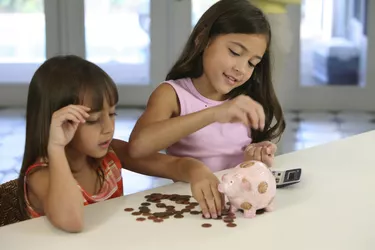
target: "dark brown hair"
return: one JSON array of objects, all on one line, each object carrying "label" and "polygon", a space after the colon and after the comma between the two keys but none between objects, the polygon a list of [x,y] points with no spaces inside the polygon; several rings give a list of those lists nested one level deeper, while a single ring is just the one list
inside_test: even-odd
[{"label": "dark brown hair", "polygon": [[[90,110],[102,110],[104,98],[112,106],[118,103],[118,94],[116,86],[112,79],[101,68],[94,64],[77,56],[67,55],[69,56],[56,56],[45,61],[37,70],[33,76],[30,83],[28,93],[26,116],[26,139],[22,167],[19,175],[18,186],[21,210],[28,216],[25,210],[26,206],[24,198],[24,180],[25,174],[29,166],[33,164],[40,158],[46,159],[48,155],[47,151],[51,119],[54,112],[70,104],[83,104],[85,95],[92,97]],[[103,176],[102,169],[97,167],[98,175]],[[93,160],[93,166],[98,166],[97,161]]]},{"label": "dark brown hair", "polygon": [[[166,80],[175,80],[181,78],[199,78],[203,73],[203,60],[202,55],[210,40],[220,35],[233,33],[248,34],[261,34],[266,36],[268,40],[268,45],[261,61],[255,68],[251,78],[241,86],[234,89],[228,94],[228,98],[233,98],[244,93],[261,104],[265,112],[266,119],[264,131],[252,130],[253,141],[258,142],[266,140],[272,140],[281,136],[285,128],[285,123],[282,110],[279,102],[277,98],[272,84],[270,55],[271,31],[270,25],[267,19],[261,10],[252,5],[249,0],[220,0],[209,8],[202,16],[196,25],[185,46],[182,53],[167,75]],[[271,125],[274,118],[276,123]]]}]

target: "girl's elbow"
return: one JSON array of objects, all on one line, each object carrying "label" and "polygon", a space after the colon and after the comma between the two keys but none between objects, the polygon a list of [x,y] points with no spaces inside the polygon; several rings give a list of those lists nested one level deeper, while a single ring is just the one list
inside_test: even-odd
[{"label": "girl's elbow", "polygon": [[140,158],[144,156],[145,156],[144,149],[145,149],[145,145],[139,140],[131,140],[128,145],[128,153],[131,158],[136,159]]},{"label": "girl's elbow", "polygon": [[70,214],[67,216],[50,216],[49,219],[54,226],[59,229],[70,233],[78,233],[83,231],[84,225],[83,215],[76,215]]}]

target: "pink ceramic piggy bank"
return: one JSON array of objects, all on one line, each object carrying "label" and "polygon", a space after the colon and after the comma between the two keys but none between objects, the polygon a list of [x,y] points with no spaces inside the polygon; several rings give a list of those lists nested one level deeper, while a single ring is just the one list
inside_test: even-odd
[{"label": "pink ceramic piggy bank", "polygon": [[238,165],[222,176],[222,181],[218,187],[219,192],[225,194],[231,204],[230,209],[233,214],[239,209],[243,209],[245,217],[250,218],[255,217],[257,209],[264,209],[268,212],[273,211],[273,203],[276,192],[276,182],[272,173],[263,162],[256,161],[247,161]]}]

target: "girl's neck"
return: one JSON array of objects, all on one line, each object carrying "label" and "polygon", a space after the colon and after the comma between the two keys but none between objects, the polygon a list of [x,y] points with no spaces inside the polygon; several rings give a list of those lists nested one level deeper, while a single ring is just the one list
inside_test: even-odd
[{"label": "girl's neck", "polygon": [[73,174],[77,174],[81,172],[87,168],[91,168],[90,167],[88,160],[88,156],[77,151],[77,150],[67,147],[66,147],[65,151],[68,162],[71,170]]},{"label": "girl's neck", "polygon": [[192,79],[193,84],[194,86],[201,95],[209,99],[217,101],[223,101],[227,99],[226,96],[219,93],[214,89],[212,85],[204,74],[201,77]]}]

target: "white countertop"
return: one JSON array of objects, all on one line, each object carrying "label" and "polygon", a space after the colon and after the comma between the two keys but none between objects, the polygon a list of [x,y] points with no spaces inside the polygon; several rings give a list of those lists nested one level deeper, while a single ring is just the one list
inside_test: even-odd
[{"label": "white countertop", "polygon": [[[320,250],[324,249],[335,250],[375,250],[375,244],[375,136],[375,131],[308,149],[276,157],[276,167],[303,168],[301,183],[278,190],[276,198],[276,211],[269,213],[265,213],[252,219],[245,219],[238,211],[236,221],[237,227],[229,228],[220,220],[205,220],[199,215],[187,215],[182,219],[169,218],[162,223],[155,223],[151,221],[138,222],[130,213],[124,212],[124,207],[132,207],[136,209],[145,201],[144,196],[151,193],[190,194],[190,188],[188,184],[177,183],[85,207],[86,227],[84,233],[68,234],[52,228],[45,218],[35,219],[0,228],[0,249],[30,249],[79,249],[102,250],[112,246],[121,249],[206,249],[253,249]],[[200,225],[205,222],[212,223],[212,228],[204,228]]]}]

